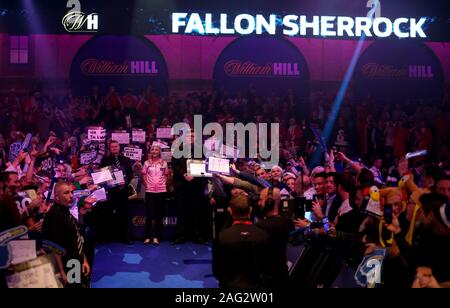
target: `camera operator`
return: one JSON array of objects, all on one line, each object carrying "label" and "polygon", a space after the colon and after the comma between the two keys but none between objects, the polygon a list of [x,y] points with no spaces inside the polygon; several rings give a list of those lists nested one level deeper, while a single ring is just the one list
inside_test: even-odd
[{"label": "camera operator", "polygon": [[267,188],[262,190],[259,196],[259,205],[263,214],[263,218],[258,221],[256,225],[265,231],[269,236],[271,249],[270,250],[273,261],[271,265],[270,278],[273,286],[282,286],[286,284],[288,280],[288,273],[286,252],[290,228],[285,218],[281,216],[281,211],[280,207],[281,201],[281,197],[280,190],[276,188]]}]

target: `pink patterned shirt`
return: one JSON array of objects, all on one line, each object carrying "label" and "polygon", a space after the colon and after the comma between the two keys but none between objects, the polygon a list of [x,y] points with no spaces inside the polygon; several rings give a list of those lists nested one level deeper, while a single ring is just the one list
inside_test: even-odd
[{"label": "pink patterned shirt", "polygon": [[142,174],[145,182],[146,192],[155,193],[161,193],[167,191],[166,186],[166,174],[168,166],[166,161],[160,159],[155,162],[147,160],[144,164],[142,171]]}]

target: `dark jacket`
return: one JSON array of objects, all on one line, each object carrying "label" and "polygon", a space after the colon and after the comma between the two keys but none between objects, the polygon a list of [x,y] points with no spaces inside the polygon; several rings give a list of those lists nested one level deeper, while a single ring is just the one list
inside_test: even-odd
[{"label": "dark jacket", "polygon": [[333,222],[335,219],[337,215],[339,209],[342,203],[342,200],[338,193],[336,194],[332,202],[329,210],[328,217],[329,221]]},{"label": "dark jacket", "polygon": [[220,287],[231,288],[255,288],[268,286],[268,270],[272,264],[270,264],[270,254],[269,256],[270,242],[269,237],[265,231],[253,225],[234,225],[223,231],[219,234],[214,243],[212,254],[213,254],[212,262],[213,274],[219,281]]},{"label": "dark jacket", "polygon": [[287,223],[286,219],[280,216],[271,216],[260,221],[255,225],[265,231],[269,235],[270,243],[270,256],[272,260],[271,262],[270,271],[271,287],[280,287],[288,281],[287,253],[287,247],[290,230],[289,224]]},{"label": "dark jacket", "polygon": [[0,197],[0,232],[12,228],[16,227],[22,224],[22,219],[18,209],[13,198],[3,193]]},{"label": "dark jacket", "polygon": [[353,209],[351,211],[338,217],[338,222],[336,225],[336,230],[340,232],[344,232],[348,233],[355,234],[359,232],[359,228],[363,220],[363,215],[359,210]]},{"label": "dark jacket", "polygon": [[173,171],[173,178],[174,186],[176,187],[181,185],[186,182],[186,181],[183,175],[187,173],[187,159],[185,158],[172,158],[171,162],[171,166]]},{"label": "dark jacket", "polygon": [[59,245],[65,249],[66,253],[63,259],[64,266],[66,266],[68,260],[73,259],[77,259],[82,263],[84,259],[84,248],[80,251],[78,246],[77,235],[80,229],[74,218],[72,218],[68,208],[55,203],[46,215],[44,220],[42,232],[43,239],[46,239]]},{"label": "dark jacket", "polygon": [[434,234],[429,230],[426,229],[421,232],[422,233],[416,245],[411,248],[406,241],[403,233],[396,235],[395,239],[400,249],[402,258],[406,261],[410,268],[416,269],[418,267],[422,266],[431,268],[434,276],[439,283],[450,281],[450,265],[449,267],[450,254],[448,248],[450,244],[450,236],[443,236]]},{"label": "dark jacket", "polygon": [[173,171],[173,183],[176,190],[181,188],[179,187],[183,187],[188,190],[197,194],[203,195],[205,186],[207,182],[206,178],[196,177],[192,181],[188,182],[184,177],[187,172],[187,158],[172,158],[171,163],[171,167]]}]

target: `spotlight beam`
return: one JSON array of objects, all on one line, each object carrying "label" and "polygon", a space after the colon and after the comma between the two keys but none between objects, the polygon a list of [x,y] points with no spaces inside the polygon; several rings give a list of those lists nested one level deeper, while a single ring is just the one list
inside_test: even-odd
[{"label": "spotlight beam", "polygon": [[[337,95],[335,99],[330,113],[322,134],[325,143],[328,143],[329,140],[343,101],[352,77],[357,61],[359,57],[366,37],[365,33],[363,33],[359,40],[356,48],[354,52],[349,66],[347,69]],[[318,164],[321,158],[320,153],[316,152],[312,158],[310,164],[310,168]],[[373,20],[375,12],[379,5],[379,0],[374,0],[374,7],[371,11],[368,17]]]}]

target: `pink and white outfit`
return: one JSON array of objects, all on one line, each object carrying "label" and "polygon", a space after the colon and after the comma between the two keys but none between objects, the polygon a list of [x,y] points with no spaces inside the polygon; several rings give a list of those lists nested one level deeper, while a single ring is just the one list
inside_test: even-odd
[{"label": "pink and white outfit", "polygon": [[143,178],[145,183],[146,191],[145,202],[146,212],[145,235],[146,239],[160,239],[162,234],[162,218],[164,205],[166,194],[166,184],[167,162],[161,159],[157,160],[158,161],[148,160],[144,163],[142,171]]},{"label": "pink and white outfit", "polygon": [[144,164],[142,171],[143,176],[145,182],[146,192],[153,193],[162,193],[167,191],[166,184],[166,172],[168,167],[166,161],[161,159],[156,161],[147,160]]}]

